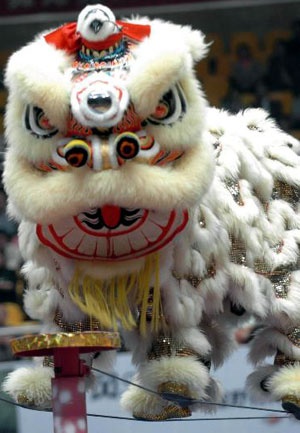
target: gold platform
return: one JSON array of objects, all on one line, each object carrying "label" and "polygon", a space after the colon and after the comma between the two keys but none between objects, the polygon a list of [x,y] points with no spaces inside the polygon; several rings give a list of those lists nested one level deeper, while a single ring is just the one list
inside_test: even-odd
[{"label": "gold platform", "polygon": [[55,349],[77,348],[79,353],[86,353],[90,352],[116,349],[120,348],[121,344],[119,332],[91,331],[89,332],[63,333],[55,333],[32,335],[27,335],[11,340],[11,348],[14,355],[21,356],[27,356],[31,357],[36,356],[51,356]]}]

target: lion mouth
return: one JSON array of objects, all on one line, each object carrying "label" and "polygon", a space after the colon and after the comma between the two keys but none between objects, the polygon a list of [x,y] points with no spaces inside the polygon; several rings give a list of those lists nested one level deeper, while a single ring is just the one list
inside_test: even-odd
[{"label": "lion mouth", "polygon": [[178,212],[174,210],[166,212],[161,212],[145,209],[130,209],[108,204],[100,208],[94,208],[86,210],[75,216],[66,218],[54,224],[46,225],[37,225],[37,235],[41,243],[49,247],[55,252],[62,256],[80,260],[99,260],[106,261],[135,259],[154,252],[162,248],[174,239],[177,234],[183,230],[188,221],[188,211]]},{"label": "lion mouth", "polygon": [[121,226],[130,227],[142,217],[142,211],[139,209],[127,209],[112,205],[106,205],[101,208],[92,209],[87,212],[83,212],[82,223],[86,224],[90,228],[94,230],[100,230],[106,227],[108,229],[114,230]]}]

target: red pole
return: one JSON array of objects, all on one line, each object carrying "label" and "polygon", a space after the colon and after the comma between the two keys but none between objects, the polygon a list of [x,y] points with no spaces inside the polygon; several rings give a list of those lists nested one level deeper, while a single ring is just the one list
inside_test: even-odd
[{"label": "red pole", "polygon": [[85,388],[85,376],[89,370],[80,358],[78,348],[56,348],[54,351],[54,364],[55,378],[52,379],[52,391],[53,413],[54,433],[87,433],[86,399]]},{"label": "red pole", "polygon": [[89,374],[90,369],[80,357],[80,353],[84,354],[106,350],[118,349],[121,345],[119,334],[117,332],[97,331],[88,331],[84,332],[48,334],[29,335],[18,338],[11,341],[11,347],[14,354],[20,356],[53,356],[55,377],[52,380],[52,394],[54,433],[88,433],[87,424],[85,386],[85,377]]}]

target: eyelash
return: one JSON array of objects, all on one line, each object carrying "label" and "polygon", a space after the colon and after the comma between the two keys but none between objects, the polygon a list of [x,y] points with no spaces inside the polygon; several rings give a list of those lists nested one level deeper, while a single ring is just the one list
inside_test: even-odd
[{"label": "eyelash", "polygon": [[58,129],[51,125],[48,119],[42,109],[36,106],[30,104],[26,106],[24,114],[24,124],[26,129],[33,135],[38,138],[46,139],[51,137],[55,135],[58,131]]},{"label": "eyelash", "polygon": [[166,93],[164,94],[159,103],[154,114],[151,115],[147,120],[150,124],[159,125],[163,124],[166,125],[171,125],[177,121],[181,119],[186,111],[186,100],[182,89],[180,85],[176,84]]}]

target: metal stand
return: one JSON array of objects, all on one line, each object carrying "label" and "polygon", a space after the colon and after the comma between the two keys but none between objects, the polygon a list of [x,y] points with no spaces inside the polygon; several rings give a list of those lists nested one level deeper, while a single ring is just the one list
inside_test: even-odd
[{"label": "metal stand", "polygon": [[40,356],[49,356],[53,357],[54,368],[55,376],[52,380],[52,399],[53,413],[54,433],[88,433],[87,425],[85,376],[89,375],[90,369],[80,357],[80,354],[116,349],[120,347],[120,338],[118,333],[114,332],[83,332],[81,333],[70,333],[50,334],[28,335],[11,341],[12,350],[15,355],[27,357]]}]

